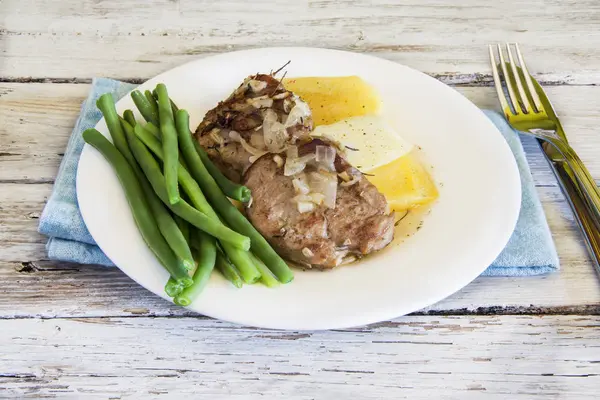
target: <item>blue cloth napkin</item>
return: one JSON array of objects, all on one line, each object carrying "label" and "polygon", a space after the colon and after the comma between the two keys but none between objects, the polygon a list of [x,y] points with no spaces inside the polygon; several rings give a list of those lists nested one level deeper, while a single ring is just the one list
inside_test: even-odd
[{"label": "blue cloth napkin", "polygon": [[49,259],[86,264],[96,264],[110,266],[115,266],[98,247],[87,229],[79,211],[76,194],[76,177],[79,158],[85,143],[82,137],[82,132],[89,128],[93,128],[103,116],[96,106],[96,101],[102,94],[111,92],[116,101],[138,86],[109,79],[98,78],[93,80],[91,93],[81,106],[80,115],[73,130],[57,175],[52,193],[44,209],[40,219],[39,232],[49,237],[46,247]]},{"label": "blue cloth napkin", "polygon": [[[88,231],[79,212],[76,195],[76,175],[78,162],[84,143],[81,135],[84,130],[95,126],[102,116],[95,104],[100,95],[111,91],[116,100],[122,97],[136,86],[109,79],[94,79],[91,93],[81,107],[81,114],[74,128],[56,179],[54,189],[40,219],[39,232],[50,237],[47,246],[49,259],[86,264],[115,266],[96,245]],[[522,202],[520,216],[515,230],[507,246],[496,260],[483,274],[489,276],[524,276],[544,274],[559,269],[559,264],[557,254],[547,222],[532,179],[530,171],[518,133],[511,128],[499,114],[491,111],[484,111],[502,133],[513,151],[520,171],[522,186]]]},{"label": "blue cloth napkin", "polygon": [[[530,170],[518,132],[510,127],[503,116],[493,111],[483,110],[489,119],[494,123],[503,135],[513,152],[520,172],[522,195],[522,200],[519,218],[515,229],[507,245],[491,266],[484,271],[483,276],[527,276],[548,273],[559,269],[559,260],[549,227],[540,201],[536,190]],[[522,140],[534,140],[530,137],[522,136]]]}]

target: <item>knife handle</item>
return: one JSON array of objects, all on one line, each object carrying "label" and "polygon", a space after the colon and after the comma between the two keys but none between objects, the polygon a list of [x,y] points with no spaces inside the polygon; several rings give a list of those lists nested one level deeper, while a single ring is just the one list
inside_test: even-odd
[{"label": "knife handle", "polygon": [[574,213],[579,226],[583,232],[585,241],[593,263],[598,273],[600,274],[600,231],[595,227],[593,215],[587,204],[581,197],[582,190],[578,185],[577,181],[573,179],[573,173],[565,162],[552,162],[550,159],[550,164],[562,190]]},{"label": "knife handle", "polygon": [[569,165],[566,172],[577,180],[577,187],[582,199],[587,204],[586,208],[591,214],[592,221],[595,225],[597,230],[600,230],[600,191],[593,178],[579,157],[569,144],[565,140],[552,137],[551,139],[545,136],[541,139],[546,140],[554,146],[561,154],[564,158],[565,163]]}]

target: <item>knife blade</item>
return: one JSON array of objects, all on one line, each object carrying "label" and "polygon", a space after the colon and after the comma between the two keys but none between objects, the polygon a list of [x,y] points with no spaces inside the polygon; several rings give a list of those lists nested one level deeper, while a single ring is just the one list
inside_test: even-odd
[{"label": "knife blade", "polygon": [[572,175],[568,170],[569,168],[566,163],[550,162],[551,168],[575,216],[577,222],[584,235],[584,239],[596,271],[600,274],[600,232],[596,229],[588,208],[583,201],[579,193],[579,189],[575,186],[576,182],[573,180]]}]

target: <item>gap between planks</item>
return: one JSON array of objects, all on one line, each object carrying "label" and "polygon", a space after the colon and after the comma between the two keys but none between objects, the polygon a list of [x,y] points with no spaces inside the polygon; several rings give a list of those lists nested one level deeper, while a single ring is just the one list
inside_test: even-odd
[{"label": "gap between planks", "polygon": [[[494,85],[493,77],[489,74],[476,73],[470,74],[453,73],[443,74],[433,74],[429,73],[428,75],[448,85],[458,87],[490,87]],[[94,78],[68,78],[56,77],[52,78],[44,77],[0,77],[0,83],[38,83],[61,84],[91,84]],[[551,79],[538,79],[538,83],[543,86],[600,86],[600,83],[575,83],[567,81],[568,75],[562,78],[558,77],[551,77]],[[150,78],[114,77],[113,79],[132,84],[141,84]]]},{"label": "gap between planks", "polygon": [[[473,309],[466,308],[441,310],[419,311],[400,316],[393,320],[380,322],[364,326],[362,329],[394,325],[397,318],[414,317],[442,317],[481,316],[577,316],[585,317],[592,316],[600,316],[600,304],[589,304],[585,305],[553,307],[523,306],[510,306],[504,307],[500,306],[480,307]],[[78,315],[72,316],[62,315],[52,316],[18,315],[10,316],[0,315],[0,321],[7,320],[73,320],[78,321],[87,319],[92,320],[143,318],[160,319],[187,319],[220,321],[217,319],[185,309],[180,309],[176,314],[168,314],[152,313],[146,308],[129,308],[122,311],[125,313],[113,314],[107,314],[99,316],[93,315]],[[252,329],[263,329],[241,325],[237,326]]]}]

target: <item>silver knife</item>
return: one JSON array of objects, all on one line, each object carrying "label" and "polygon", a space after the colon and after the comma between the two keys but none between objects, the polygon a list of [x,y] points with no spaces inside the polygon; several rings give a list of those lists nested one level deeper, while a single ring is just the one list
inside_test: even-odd
[{"label": "silver knife", "polygon": [[[582,197],[582,191],[570,168],[557,150],[547,143],[539,139],[536,139],[550,165],[562,191],[570,205],[580,228],[583,232],[586,244],[596,270],[600,275],[600,234],[593,221],[592,214],[586,203]],[[566,141],[568,140],[558,117],[551,104],[541,87],[535,79],[531,79],[534,85],[537,93],[545,109],[547,114],[556,123],[556,133]]]}]

